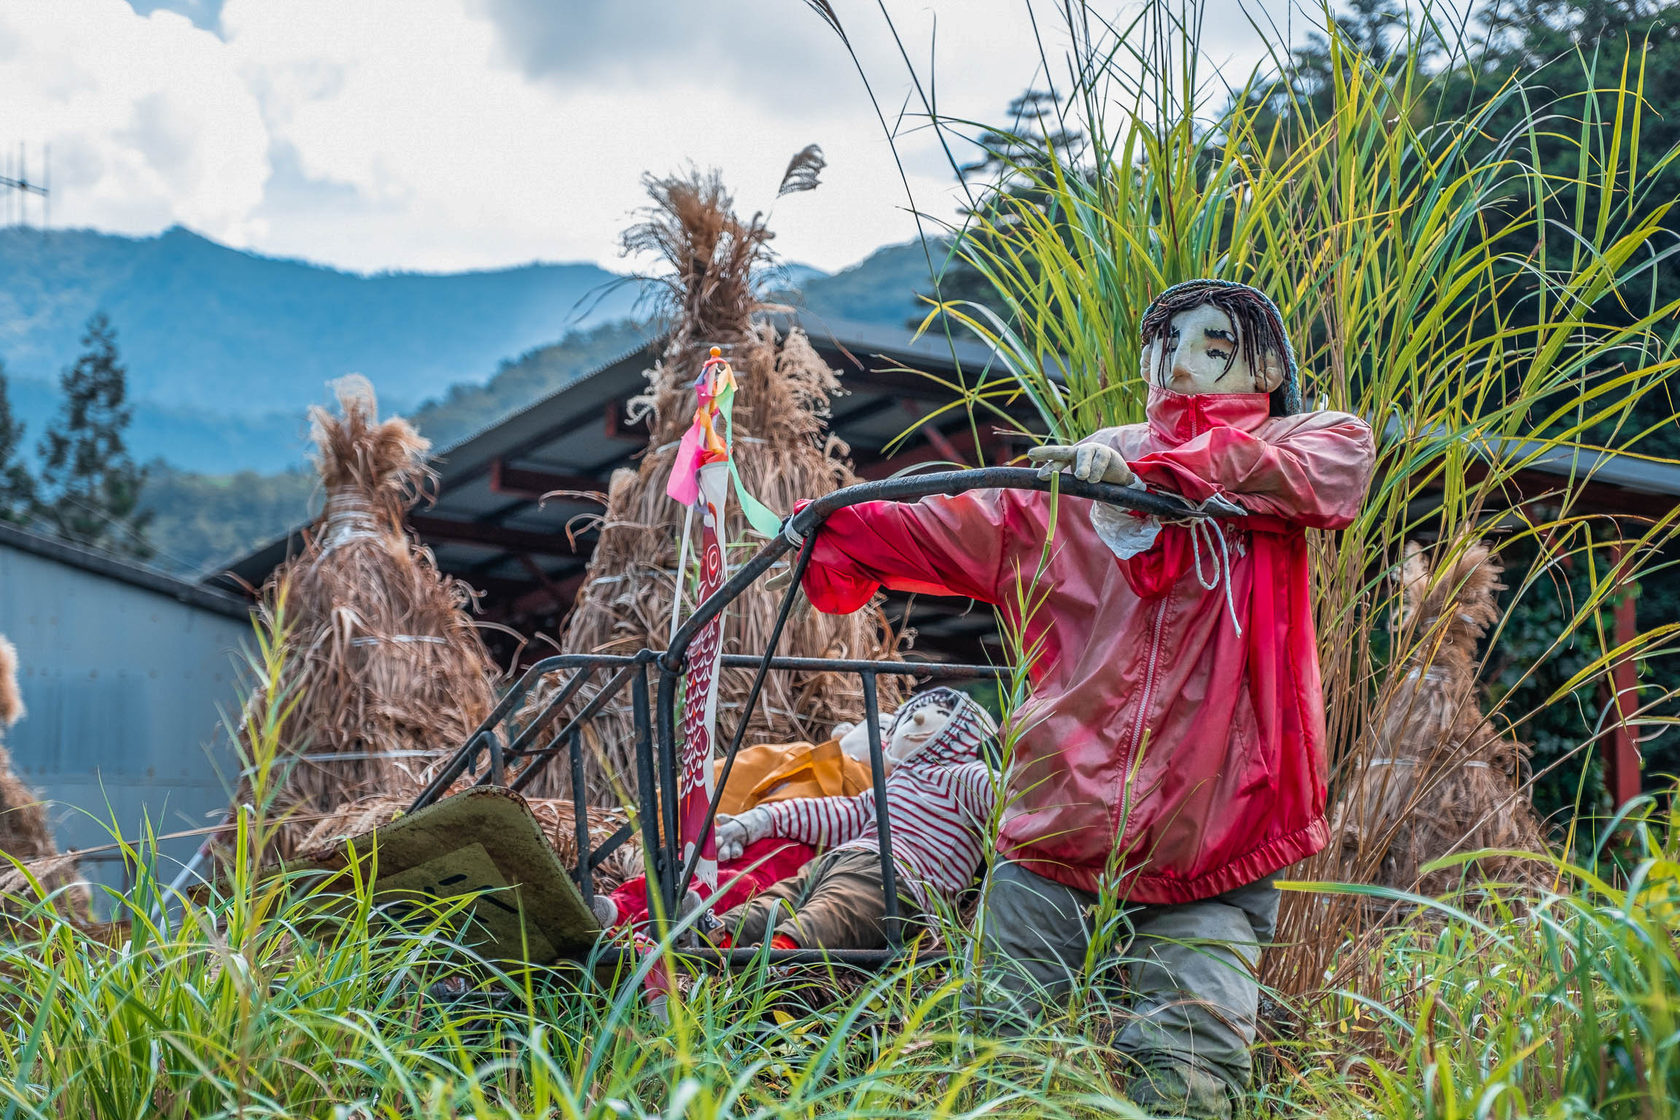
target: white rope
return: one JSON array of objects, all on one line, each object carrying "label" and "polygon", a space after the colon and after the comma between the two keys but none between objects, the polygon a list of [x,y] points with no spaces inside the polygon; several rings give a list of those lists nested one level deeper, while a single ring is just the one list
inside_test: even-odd
[{"label": "white rope", "polygon": [[400,635],[368,636],[353,638],[350,644],[354,647],[374,646],[386,642],[401,644],[415,644],[420,643],[442,645],[449,645],[449,640],[442,637],[426,635]]},{"label": "white rope", "polygon": [[[1223,529],[1216,519],[1210,517],[1190,520],[1188,526],[1193,548],[1193,564],[1198,581],[1204,590],[1214,591],[1223,580],[1226,605],[1237,637],[1241,637],[1242,629],[1234,605],[1228,545]],[[1213,552],[1213,542],[1216,538],[1219,546],[1218,556],[1214,556],[1215,565],[1211,580],[1203,575],[1199,541],[1203,532],[1208,535],[1210,556]]]},{"label": "white rope", "polygon": [[424,750],[395,750],[397,751],[359,752],[334,752],[308,753],[294,756],[297,761],[315,763],[361,761],[402,758],[431,758],[439,756],[439,752]]},{"label": "white rope", "polygon": [[[1388,758],[1384,757],[1367,760],[1366,767],[1387,766],[1417,766],[1421,760],[1410,758]],[[1475,760],[1463,760],[1456,764],[1466,768],[1491,769],[1491,765],[1487,761]]]},{"label": "white rope", "polygon": [[326,552],[348,543],[359,540],[378,540],[381,535],[371,506],[361,493],[350,487],[339,487],[329,492],[326,502],[322,550]]}]

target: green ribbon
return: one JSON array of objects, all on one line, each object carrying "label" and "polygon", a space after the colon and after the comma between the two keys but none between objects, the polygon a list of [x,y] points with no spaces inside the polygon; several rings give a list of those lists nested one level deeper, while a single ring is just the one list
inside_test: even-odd
[{"label": "green ribbon", "polygon": [[729,449],[727,461],[737,498],[752,529],[766,538],[773,538],[780,533],[782,519],[748,492],[742,481],[733,457],[733,432],[732,409],[736,389],[733,376],[727,386],[716,398],[716,405],[724,420],[725,442]]}]

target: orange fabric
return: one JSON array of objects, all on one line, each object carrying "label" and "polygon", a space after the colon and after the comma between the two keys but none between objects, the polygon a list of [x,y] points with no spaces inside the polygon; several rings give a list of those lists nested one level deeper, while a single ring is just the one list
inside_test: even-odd
[{"label": "orange fabric", "polygon": [[[851,796],[871,787],[870,766],[843,753],[836,738],[820,743],[765,744],[739,750],[728,783],[719,800],[719,813],[737,815],[762,803],[809,797]],[[723,761],[715,762],[715,780],[721,780]]]}]

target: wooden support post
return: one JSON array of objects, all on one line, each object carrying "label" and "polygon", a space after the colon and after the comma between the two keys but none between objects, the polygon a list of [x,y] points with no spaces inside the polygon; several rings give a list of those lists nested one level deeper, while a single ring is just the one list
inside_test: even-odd
[{"label": "wooden support post", "polygon": [[[1637,734],[1632,722],[1638,708],[1637,671],[1632,658],[1628,656],[1612,667],[1610,681],[1613,725],[1610,729],[1606,761],[1606,785],[1614,807],[1618,809],[1641,794],[1641,761]],[[1614,609],[1614,642],[1618,647],[1631,642],[1637,634],[1636,583],[1625,587]],[[1619,546],[1614,553],[1618,566],[1623,556]]]}]

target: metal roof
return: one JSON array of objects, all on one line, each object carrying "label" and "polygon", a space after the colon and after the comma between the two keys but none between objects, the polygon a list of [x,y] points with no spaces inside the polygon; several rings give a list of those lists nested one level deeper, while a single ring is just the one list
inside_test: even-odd
[{"label": "metal roof", "polygon": [[0,522],[0,546],[8,547],[114,580],[214,613],[243,620],[250,618],[250,604],[245,598],[216,587],[188,581],[136,562],[117,557]]}]

